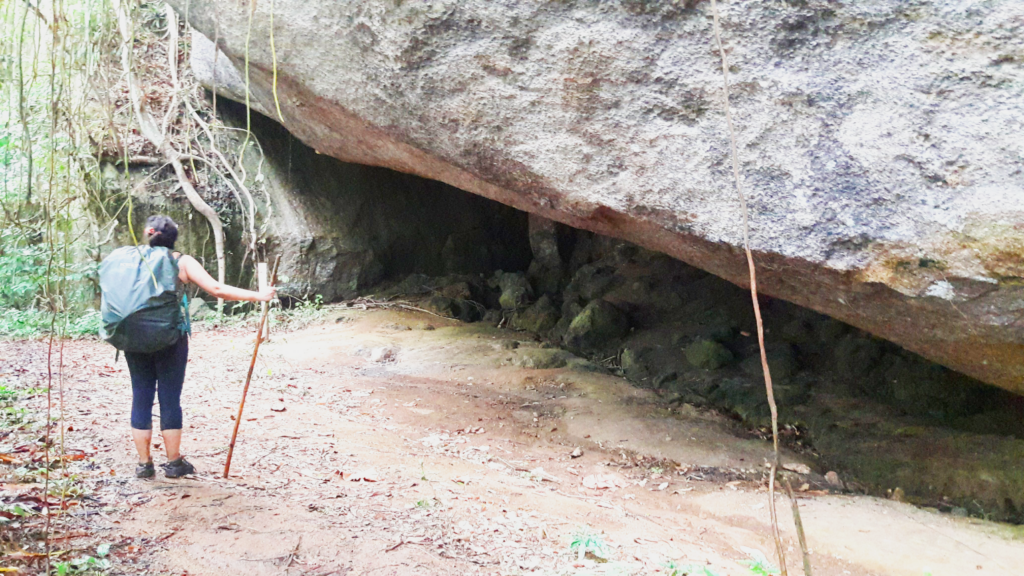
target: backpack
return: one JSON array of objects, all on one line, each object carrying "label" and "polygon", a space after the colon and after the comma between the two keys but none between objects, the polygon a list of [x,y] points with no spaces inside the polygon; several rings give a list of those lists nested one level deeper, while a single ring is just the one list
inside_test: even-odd
[{"label": "backpack", "polygon": [[115,250],[103,260],[100,267],[101,317],[100,337],[122,352],[151,353],[175,344],[184,334],[190,334],[187,298],[178,277],[178,264],[168,247],[126,246]]}]

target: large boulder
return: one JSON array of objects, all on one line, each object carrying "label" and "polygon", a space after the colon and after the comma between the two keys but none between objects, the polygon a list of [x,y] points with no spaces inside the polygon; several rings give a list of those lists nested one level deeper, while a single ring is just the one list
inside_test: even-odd
[{"label": "large boulder", "polygon": [[[449,0],[430,2],[280,0],[251,5],[230,0],[170,0],[198,31],[219,39],[224,56],[241,70],[247,54],[251,100],[322,154],[433,178],[535,214],[656,249],[742,285],[747,282],[739,205],[731,180],[728,133],[722,109],[722,81],[708,2],[667,0],[533,2],[509,0]],[[1024,393],[1024,141],[1020,137],[1024,115],[1024,5],[1017,0],[880,0],[869,2],[739,0],[721,5],[742,174],[750,203],[751,238],[762,292],[816,309],[990,383]]]}]

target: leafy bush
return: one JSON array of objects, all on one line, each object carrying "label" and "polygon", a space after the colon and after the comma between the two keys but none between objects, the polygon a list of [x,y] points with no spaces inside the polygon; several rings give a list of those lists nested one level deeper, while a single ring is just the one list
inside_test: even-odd
[{"label": "leafy bush", "polygon": [[65,315],[58,315],[54,320],[53,313],[34,309],[21,310],[13,309],[0,310],[0,337],[23,338],[34,338],[49,333],[52,325],[57,333],[73,337],[93,336],[98,333],[101,320],[100,312],[92,310],[70,317],[66,325],[62,324],[66,321]]},{"label": "leafy bush", "polygon": [[47,266],[46,247],[30,236],[28,232],[17,229],[0,230],[0,308],[24,308],[33,304],[39,291],[46,281]]}]

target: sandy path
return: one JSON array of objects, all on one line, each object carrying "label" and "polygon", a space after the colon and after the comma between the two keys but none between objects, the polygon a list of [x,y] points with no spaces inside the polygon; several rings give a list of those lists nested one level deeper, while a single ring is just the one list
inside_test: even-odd
[{"label": "sandy path", "polygon": [[[127,421],[130,393],[123,361],[110,369],[111,350],[97,343],[72,343],[67,350],[69,440],[95,453],[95,473],[86,480],[106,509],[90,518],[90,528],[128,552],[137,565],[116,567],[125,574],[335,574],[656,573],[668,562],[706,565],[722,576],[750,574],[740,563],[754,549],[773,556],[762,476],[766,447],[717,414],[689,409],[670,411],[656,397],[609,376],[564,370],[537,370],[514,367],[515,358],[537,347],[529,341],[513,351],[507,341],[523,335],[406,312],[344,312],[345,320],[276,336],[261,352],[229,480],[219,478],[252,343],[247,333],[212,332],[195,335],[184,402],[187,411],[184,449],[202,473],[188,480],[135,481]],[[1024,556],[1024,537],[1008,528],[939,514],[894,502],[849,495],[806,495],[801,500],[817,575],[1008,575]],[[580,561],[569,550],[574,534],[585,528],[600,537],[610,562]],[[791,570],[800,572],[788,501],[779,499]],[[803,457],[786,454],[786,462],[800,463]],[[569,457],[577,446],[584,456]]]}]

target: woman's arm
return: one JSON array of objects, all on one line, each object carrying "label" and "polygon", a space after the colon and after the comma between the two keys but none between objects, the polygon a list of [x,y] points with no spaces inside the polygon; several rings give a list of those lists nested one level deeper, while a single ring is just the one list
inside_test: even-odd
[{"label": "woman's arm", "polygon": [[179,279],[184,283],[194,283],[214,297],[220,299],[236,301],[260,301],[265,302],[273,300],[277,288],[271,287],[264,291],[257,292],[226,285],[216,280],[204,269],[200,263],[190,256],[184,255],[178,259],[179,273]]}]

